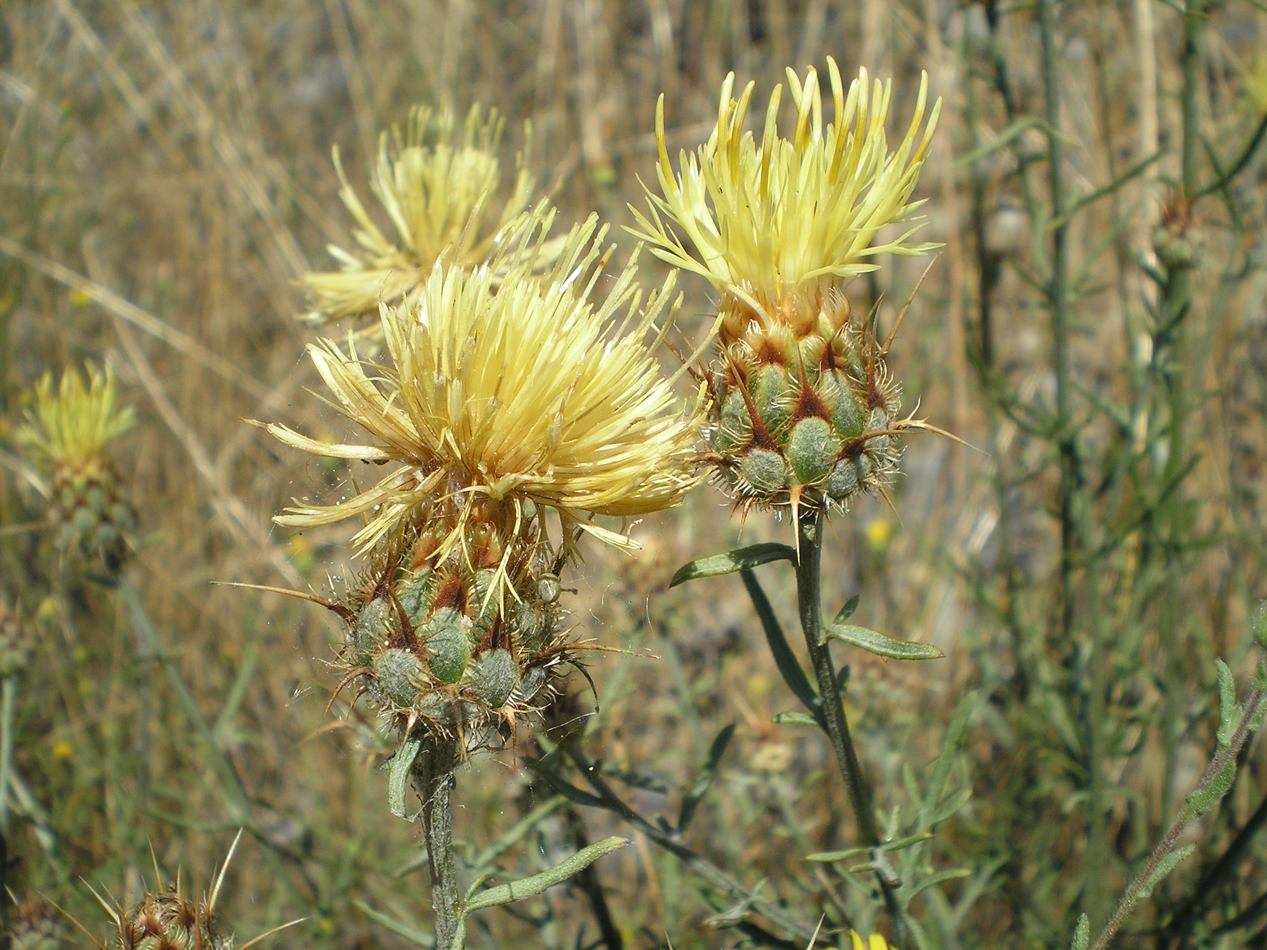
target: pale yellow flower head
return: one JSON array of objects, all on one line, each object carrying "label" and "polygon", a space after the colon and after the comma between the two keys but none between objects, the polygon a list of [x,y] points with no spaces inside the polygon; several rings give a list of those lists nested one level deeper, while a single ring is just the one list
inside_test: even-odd
[{"label": "pale yellow flower head", "polygon": [[[405,133],[396,127],[381,137],[379,157],[369,185],[391,225],[381,230],[347,180],[336,146],[333,160],[341,182],[340,198],[356,222],[351,250],[332,245],[328,249],[340,264],[340,270],[310,273],[303,279],[313,298],[313,309],[304,318],[314,322],[377,315],[379,302],[395,303],[419,287],[440,259],[466,268],[480,265],[493,255],[508,227],[535,202],[536,182],[520,152],[512,175],[503,166],[498,154],[505,122],[494,109],[484,113],[476,105],[461,124],[450,114],[419,107],[412,112]],[[534,249],[547,267],[553,245],[544,243]]]},{"label": "pale yellow flower head", "polygon": [[46,373],[34,387],[34,403],[27,413],[26,424],[18,431],[18,441],[36,463],[48,468],[86,468],[98,464],[108,443],[132,428],[136,421],[132,407],[118,407],[114,376],[109,367],[102,371],[89,364],[85,366],[86,378],[74,369],[67,370],[55,388],[52,373]]},{"label": "pale yellow flower head", "polygon": [[[590,515],[632,516],[674,506],[695,480],[690,465],[699,429],[701,399],[686,404],[661,372],[652,349],[671,321],[672,278],[643,301],[633,261],[613,276],[605,275],[605,233],[592,217],[570,234],[552,268],[536,276],[523,264],[498,273],[501,260],[471,269],[438,264],[408,304],[380,310],[388,362],[381,367],[327,339],[309,346],[310,357],[333,396],[332,404],[370,436],[363,444],[328,444],[275,424],[266,428],[283,442],[314,454],[390,464],[381,482],[334,506],[296,506],[275,520],[295,527],[326,524],[362,514],[369,518],[352,540],[363,551],[405,529],[425,525],[438,504],[474,510],[478,499],[509,509],[508,521],[518,525],[521,512],[543,507],[557,512],[567,535],[577,526],[616,544],[629,539],[591,523]],[[505,253],[520,261],[544,239],[552,214],[540,214]],[[447,550],[462,542],[463,515],[444,545]]]},{"label": "pale yellow flower head", "polygon": [[[918,224],[913,218],[922,201],[911,200],[940,110],[940,99],[927,115],[927,76],[922,77],[915,113],[893,152],[884,132],[891,101],[891,84],[870,81],[864,69],[846,90],[835,62],[828,58],[828,74],[834,108],[833,121],[825,126],[818,73],[811,67],[803,80],[789,68],[787,75],[795,122],[790,138],[778,131],[783,86],[774,87],[759,140],[744,129],[755,86],[749,82],[736,102],[732,97],[734,74],[723,83],[716,127],[705,145],[693,153],[681,152],[675,174],[666,145],[663,96],[657,106],[658,176],[661,196],[648,190],[649,216],[633,209],[638,225],[636,231],[666,263],[705,276],[723,297],[740,300],[766,322],[792,298],[803,298],[815,311],[822,291],[852,276],[877,268],[873,258],[882,253],[919,254],[934,246],[913,241]],[[905,223],[911,225],[888,241],[876,243],[882,228]]]}]

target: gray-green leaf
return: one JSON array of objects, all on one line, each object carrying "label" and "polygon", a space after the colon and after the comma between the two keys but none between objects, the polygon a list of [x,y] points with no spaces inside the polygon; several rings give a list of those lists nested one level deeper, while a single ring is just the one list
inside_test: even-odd
[{"label": "gray-green leaf", "polygon": [[412,767],[421,747],[421,739],[406,739],[388,764],[389,775],[388,790],[389,807],[393,815],[411,822],[416,820],[417,814],[407,814],[405,804],[405,790]]},{"label": "gray-green leaf", "polygon": [[1088,950],[1090,939],[1090,921],[1088,915],[1084,913],[1080,915],[1075,931],[1071,945],[1071,950]]},{"label": "gray-green leaf", "polygon": [[844,642],[885,658],[901,660],[924,660],[940,658],[945,655],[937,646],[911,641],[905,641],[896,639],[867,628],[846,624],[832,624],[825,632],[826,637]]},{"label": "gray-green leaf", "polygon": [[1194,844],[1189,844],[1165,856],[1156,866],[1141,887],[1137,895],[1137,900],[1144,900],[1150,897],[1155,886],[1167,876],[1196,849]]},{"label": "gray-green leaf", "polygon": [[537,895],[578,873],[598,859],[631,843],[630,839],[613,836],[590,845],[566,859],[554,867],[533,875],[487,889],[472,897],[465,905],[463,912],[464,916],[485,908],[502,905]]},{"label": "gray-green leaf", "polygon": [[697,578],[724,575],[779,560],[795,561],[796,553],[792,547],[780,543],[768,542],[753,545],[697,559],[682,566],[674,575],[669,584],[670,588]]}]

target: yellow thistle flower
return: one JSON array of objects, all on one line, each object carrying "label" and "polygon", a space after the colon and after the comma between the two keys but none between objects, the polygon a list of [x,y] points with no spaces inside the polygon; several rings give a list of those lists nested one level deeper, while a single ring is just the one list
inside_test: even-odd
[{"label": "yellow thistle flower", "polygon": [[131,407],[116,408],[116,384],[108,365],[103,373],[89,364],[86,368],[87,381],[75,370],[67,370],[55,391],[52,374],[47,372],[34,388],[34,405],[27,415],[27,423],[18,433],[18,441],[38,463],[51,469],[63,465],[88,465],[100,459],[107,444],[131,429],[135,423],[135,414]]},{"label": "yellow thistle flower", "polygon": [[[635,211],[638,235],[667,263],[704,276],[718,292],[720,361],[709,376],[712,455],[719,484],[744,505],[842,507],[859,491],[880,487],[895,469],[899,452],[893,436],[920,423],[897,419],[898,388],[890,377],[872,323],[854,320],[841,288],[850,277],[875,269],[876,254],[923,254],[935,245],[914,242],[920,201],[911,199],[940,112],[940,100],[927,110],[927,76],[922,77],[914,115],[893,152],[884,133],[891,100],[890,84],[869,81],[864,69],[846,91],[835,61],[827,60],[835,116],[825,128],[818,74],[811,68],[803,80],[792,70],[786,71],[796,119],[790,139],[778,132],[782,85],[773,90],[760,139],[744,129],[754,91],[752,82],[733,100],[733,74],[723,83],[717,123],[707,143],[692,154],[682,151],[675,174],[665,141],[663,96],[657,108],[658,174],[662,197],[648,190],[649,215]],[[880,230],[894,224],[910,225],[890,240],[880,241]]]},{"label": "yellow thistle flower", "polygon": [[[823,128],[823,107],[817,72],[811,67],[803,81],[789,68],[787,74],[796,123],[790,140],[777,131],[783,86],[774,87],[760,143],[744,128],[755,86],[750,81],[736,102],[732,97],[734,74],[723,83],[716,127],[706,144],[693,155],[682,151],[675,175],[666,145],[663,95],[657,104],[658,179],[664,197],[649,192],[650,217],[632,208],[639,224],[636,232],[666,263],[705,276],[723,296],[736,296],[769,322],[786,295],[798,295],[878,267],[871,259],[880,253],[920,254],[934,246],[911,242],[918,224],[885,243],[875,244],[879,230],[889,225],[910,221],[923,202],[911,200],[940,111],[940,99],[934,104],[926,124],[927,77],[923,74],[914,115],[895,151],[889,152],[885,131],[891,96],[891,83],[870,82],[864,69],[845,91],[836,62],[827,60],[835,112],[834,121]],[[674,226],[693,245],[694,251],[677,235]]]},{"label": "yellow thistle flower", "polygon": [[[688,469],[698,431],[700,403],[684,407],[654,358],[647,334],[662,336],[671,320],[672,277],[643,303],[632,260],[600,297],[598,286],[609,251],[594,217],[572,231],[550,271],[535,277],[526,264],[503,269],[505,260],[525,261],[544,240],[554,213],[538,213],[499,259],[470,270],[443,264],[436,266],[409,305],[380,309],[389,365],[384,368],[360,358],[351,339],[346,350],[328,339],[309,345],[310,357],[334,397],[333,405],[372,437],[368,444],[332,444],[312,439],[279,424],[265,426],[281,442],[318,455],[396,465],[378,484],[335,506],[296,506],[275,519],[280,525],[324,525],[362,514],[370,517],[352,539],[362,553],[404,529],[426,526],[427,513],[440,499],[455,500],[469,514],[480,497],[513,511],[511,541],[531,515],[521,511],[538,506],[557,511],[567,534],[576,526],[612,543],[631,544],[625,536],[590,523],[589,515],[630,516],[672,507],[696,480]],[[461,541],[468,514],[462,514],[440,545],[439,559]]]},{"label": "yellow thistle flower", "polygon": [[35,465],[51,474],[51,484],[43,488],[50,502],[50,519],[57,532],[57,542],[64,551],[75,547],[82,553],[100,553],[112,569],[118,566],[126,550],[126,536],[135,526],[136,512],[120,486],[118,477],[106,454],[106,445],[131,429],[136,421],[132,407],[118,407],[114,378],[108,366],[103,373],[90,365],[86,367],[86,380],[75,370],[67,370],[55,390],[52,375],[47,373],[34,388],[34,406],[27,412],[25,425],[18,432],[18,441]]},{"label": "yellow thistle flower", "polygon": [[[420,286],[440,259],[465,267],[478,266],[493,254],[509,226],[531,206],[537,182],[526,167],[523,153],[519,153],[513,177],[507,182],[498,153],[505,122],[494,109],[484,113],[476,105],[460,125],[451,114],[418,107],[412,112],[404,135],[397,126],[381,137],[379,157],[370,188],[389,218],[394,234],[386,233],[377,226],[344,173],[337,146],[332,157],[342,186],[339,195],[358,227],[352,234],[357,246],[351,250],[332,245],[328,249],[341,265],[337,271],[309,273],[303,280],[313,296],[313,309],[304,319],[319,323],[347,317],[368,317],[377,313],[379,302],[396,303]],[[534,249],[547,263],[553,245],[546,243]]]},{"label": "yellow thistle flower", "polygon": [[855,931],[850,931],[851,950],[897,950],[880,934],[871,934],[866,937]]}]

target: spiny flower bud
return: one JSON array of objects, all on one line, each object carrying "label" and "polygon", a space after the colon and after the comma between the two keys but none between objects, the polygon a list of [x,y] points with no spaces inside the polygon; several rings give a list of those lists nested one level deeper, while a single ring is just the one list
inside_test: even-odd
[{"label": "spiny flower bud", "polygon": [[848,322],[848,304],[829,294],[816,307],[820,317],[799,335],[790,321],[765,331],[755,317],[747,322],[747,331],[733,338],[723,323],[721,365],[711,375],[713,422],[710,432],[717,477],[722,487],[743,502],[772,505],[801,504],[825,507],[844,503],[861,490],[882,484],[896,468],[898,452],[893,436],[904,423],[895,418],[899,402],[897,388],[890,382],[880,346],[867,330]]},{"label": "spiny flower bud", "polygon": [[719,294],[719,363],[710,374],[713,460],[721,486],[745,504],[830,506],[844,503],[861,490],[882,485],[896,467],[895,432],[920,423],[897,419],[898,389],[891,381],[872,322],[855,320],[842,290],[846,280],[875,268],[878,253],[920,254],[934,246],[912,242],[917,223],[883,244],[876,241],[885,226],[912,221],[921,201],[911,200],[941,106],[934,104],[925,124],[926,77],[922,80],[914,116],[894,151],[889,152],[885,131],[891,88],[861,74],[846,90],[834,60],[827,60],[835,120],[826,126],[817,72],[786,72],[796,119],[791,137],[779,133],[781,85],[773,91],[760,140],[744,129],[755,86],[751,82],[734,101],[732,74],[723,85],[715,131],[695,154],[681,153],[675,174],[665,140],[663,96],[657,111],[660,195],[649,192],[649,214],[634,209],[638,235],[666,262],[706,277]]},{"label": "spiny flower bud", "polygon": [[0,593],[0,680],[19,675],[29,662],[32,644],[25,625],[18,610]]},{"label": "spiny flower bud", "polygon": [[[138,902],[128,907],[104,899],[93,889],[93,894],[114,923],[115,931],[111,945],[114,950],[233,950],[235,943],[233,936],[224,933],[215,913],[218,897],[230,863],[242,836],[240,831],[221,866],[214,875],[212,885],[199,900],[185,894],[180,877],[165,887],[146,892]],[[244,946],[254,947],[269,937],[301,922],[296,920],[272,929],[248,941]]]},{"label": "spiny flower bud", "polygon": [[119,916],[116,950],[232,950],[233,939],[218,932],[212,908],[205,902],[195,903],[184,896],[177,885],[173,884],[163,893],[146,893],[138,904],[129,911]]},{"label": "spiny flower bud", "polygon": [[10,912],[9,927],[2,945],[9,950],[61,950],[69,945],[69,935],[60,914],[44,900],[34,899],[15,906]]},{"label": "spiny flower bud", "polygon": [[17,437],[33,462],[51,476],[46,488],[49,505],[49,524],[54,528],[57,545],[63,552],[101,558],[110,572],[118,570],[126,556],[129,536],[136,530],[136,511],[105,451],[109,442],[128,431],[136,421],[131,407],[117,408],[113,375],[107,366],[104,374],[89,365],[86,382],[76,370],[67,370],[55,391],[51,374],[46,374],[34,389],[34,405]]},{"label": "spiny flower bud", "polygon": [[[344,658],[349,680],[356,680],[377,710],[410,731],[424,735],[433,730],[462,735],[467,750],[486,743],[500,724],[513,725],[519,715],[535,709],[552,694],[548,687],[552,672],[568,654],[559,627],[557,555],[550,547],[537,509],[528,516],[512,502],[479,501],[437,501],[422,529],[404,537],[371,573],[368,583],[344,605],[330,605],[346,618],[348,632]],[[456,521],[462,522],[463,544],[454,550],[443,547]]]}]

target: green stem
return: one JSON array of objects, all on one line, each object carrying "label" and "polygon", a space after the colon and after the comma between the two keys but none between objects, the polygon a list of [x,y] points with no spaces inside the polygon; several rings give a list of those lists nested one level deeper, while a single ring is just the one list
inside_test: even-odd
[{"label": "green stem", "polygon": [[[1189,826],[1199,819],[1200,813],[1196,812],[1185,802],[1143,867],[1126,888],[1115,912],[1091,946],[1091,950],[1107,950],[1113,938],[1147,892],[1157,870],[1165,859],[1175,851]],[[1234,767],[1267,698],[1267,692],[1260,688],[1254,688],[1247,697],[1239,723],[1229,740],[1210,761],[1196,789],[1189,797],[1189,801],[1198,797],[1212,786],[1229,767]]]},{"label": "green stem", "polygon": [[[833,662],[825,639],[821,611],[821,564],[823,517],[820,508],[802,508],[797,515],[799,550],[796,571],[799,617],[818,686],[826,727],[849,798],[862,840],[871,849],[879,846],[881,838],[872,807],[870,791],[854,748]],[[877,870],[876,876],[894,927],[894,942],[900,946],[906,943],[905,920],[893,883]]]},{"label": "green stem", "polygon": [[422,818],[431,884],[436,950],[460,950],[464,938],[461,909],[461,897],[452,833],[452,794],[459,757],[457,742],[451,737],[441,737],[437,735],[427,741],[415,762],[414,781],[422,803]]},{"label": "green stem", "polygon": [[16,677],[5,677],[2,686],[2,699],[0,699],[0,835],[7,834],[8,828],[8,809],[10,777],[12,762],[13,734],[13,723],[16,694]]},{"label": "green stem", "polygon": [[[1182,712],[1182,700],[1190,675],[1182,656],[1182,639],[1179,620],[1184,611],[1179,591],[1184,565],[1179,549],[1183,543],[1187,517],[1183,500],[1175,491],[1165,504],[1168,523],[1162,550],[1167,568],[1167,604],[1159,626],[1159,639],[1162,644],[1166,686],[1163,712],[1165,761],[1162,794],[1162,815],[1172,808],[1178,756],[1186,726]],[[1191,266],[1181,261],[1169,265],[1159,304],[1160,321],[1167,334],[1164,347],[1175,357],[1164,371],[1169,419],[1167,454],[1163,482],[1168,485],[1178,478],[1186,462],[1185,422],[1188,413],[1187,382],[1182,356],[1188,354],[1187,329],[1191,292]],[[1184,17],[1183,69],[1180,202],[1188,202],[1198,193],[1197,166],[1199,140],[1197,94],[1201,76],[1205,17],[1202,0],[1189,0]]]}]

